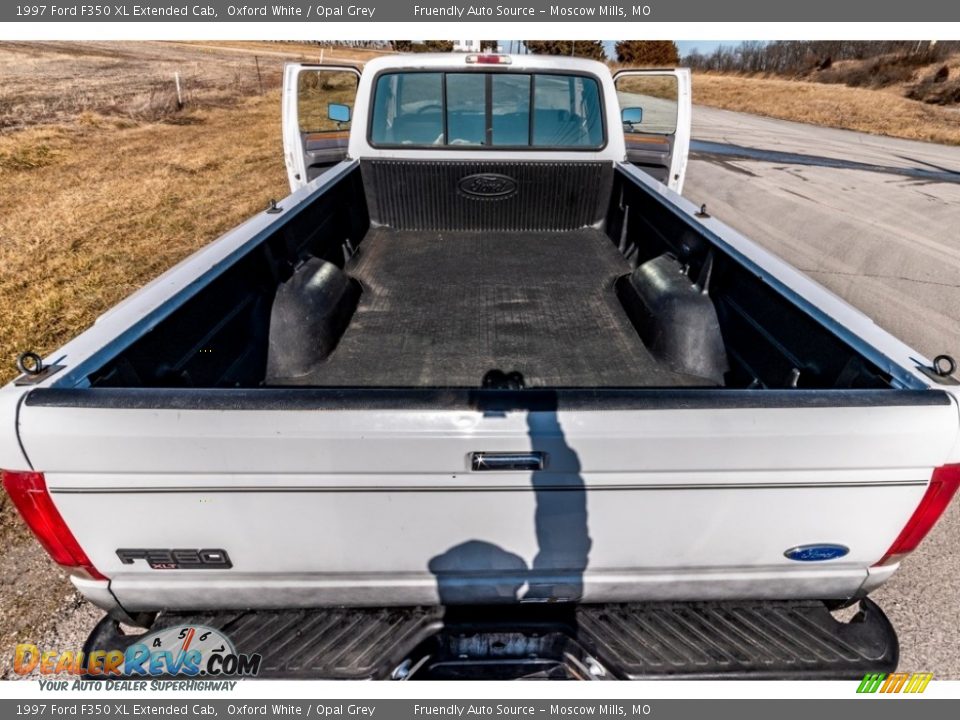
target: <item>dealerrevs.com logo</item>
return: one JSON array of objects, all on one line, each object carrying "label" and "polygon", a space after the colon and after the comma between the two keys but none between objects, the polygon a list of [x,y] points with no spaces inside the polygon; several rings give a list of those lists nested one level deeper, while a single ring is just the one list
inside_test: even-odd
[{"label": "dealerrevs.com logo", "polygon": [[237,653],[233,644],[226,635],[215,629],[199,625],[184,625],[164,629],[147,634],[124,649],[91,651],[88,655],[81,651],[42,650],[33,644],[20,644],[15,648],[13,669],[17,674],[22,675],[38,672],[42,675],[67,675],[110,678],[161,677],[253,677],[259,673],[262,657],[258,654]]}]

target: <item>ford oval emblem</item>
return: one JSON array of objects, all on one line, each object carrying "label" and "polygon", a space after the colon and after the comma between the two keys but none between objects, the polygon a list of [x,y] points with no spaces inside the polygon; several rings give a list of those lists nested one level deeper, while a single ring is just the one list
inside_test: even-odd
[{"label": "ford oval emblem", "polygon": [[789,549],[784,552],[785,557],[794,561],[807,562],[813,562],[824,561],[843,557],[849,553],[849,548],[842,544],[811,544],[794,547]]},{"label": "ford oval emblem", "polygon": [[458,189],[467,196],[478,198],[501,199],[514,195],[517,191],[518,185],[514,179],[506,175],[494,173],[479,173],[466,176],[459,180]]}]

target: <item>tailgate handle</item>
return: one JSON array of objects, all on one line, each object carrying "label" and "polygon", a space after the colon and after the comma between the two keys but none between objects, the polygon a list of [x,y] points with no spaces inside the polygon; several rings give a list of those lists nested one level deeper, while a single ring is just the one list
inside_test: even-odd
[{"label": "tailgate handle", "polygon": [[545,466],[545,453],[541,452],[473,452],[471,456],[471,470],[476,471],[536,471],[543,470]]}]

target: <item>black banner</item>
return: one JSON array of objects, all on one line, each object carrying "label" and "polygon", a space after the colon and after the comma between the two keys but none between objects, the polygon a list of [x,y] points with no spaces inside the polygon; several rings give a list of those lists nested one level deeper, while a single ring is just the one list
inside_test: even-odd
[{"label": "black banner", "polygon": [[459,3],[434,0],[365,0],[352,4],[322,3],[305,0],[283,0],[273,3],[241,3],[213,0],[198,3],[175,0],[113,0],[108,3],[66,1],[5,4],[0,7],[0,22],[372,22],[574,22],[796,22],[807,21],[840,22],[949,22],[960,20],[960,4],[933,0],[917,0],[907,3],[885,0],[836,2],[832,0],[808,0],[802,3],[771,2],[767,0],[640,0],[636,2],[593,3],[580,0],[514,0],[497,3]]},{"label": "black banner", "polygon": [[[166,700],[145,700],[114,699],[92,696],[88,699],[68,700],[0,700],[0,716],[7,718],[93,717],[106,718],[140,717],[211,718],[303,718],[357,720],[457,720],[539,718],[543,720],[577,719],[608,720],[689,720],[695,718],[750,720],[807,720],[818,717],[851,720],[901,720],[907,712],[912,720],[931,720],[956,716],[960,708],[960,700],[916,700],[885,698],[838,700],[679,700],[675,699],[545,700],[505,699],[501,700],[399,699],[363,699],[286,700],[185,698]],[[851,684],[851,694],[855,693],[855,684]]]}]

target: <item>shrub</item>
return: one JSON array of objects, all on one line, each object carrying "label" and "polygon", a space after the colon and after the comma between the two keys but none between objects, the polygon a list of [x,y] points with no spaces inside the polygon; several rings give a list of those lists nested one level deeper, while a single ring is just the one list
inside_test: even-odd
[{"label": "shrub", "polygon": [[617,62],[643,66],[675,66],[679,64],[679,52],[676,44],[672,41],[654,41],[632,40],[616,42]]}]

